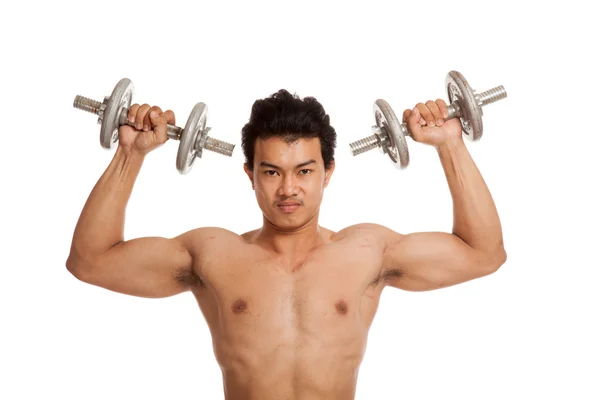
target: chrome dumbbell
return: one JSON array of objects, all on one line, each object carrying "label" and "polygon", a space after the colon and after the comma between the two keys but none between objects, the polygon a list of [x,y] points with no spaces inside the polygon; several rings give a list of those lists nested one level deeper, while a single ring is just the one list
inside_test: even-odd
[{"label": "chrome dumbbell", "polygon": [[[503,86],[499,86],[481,93],[478,93],[470,87],[463,75],[456,71],[450,71],[446,78],[446,87],[450,103],[448,107],[448,116],[445,121],[454,118],[460,118],[464,136],[468,139],[475,141],[480,139],[483,133],[482,117],[483,113],[482,107],[508,97]],[[406,137],[411,135],[406,124],[401,124],[389,104],[384,99],[378,99],[375,103],[373,109],[376,125],[372,127],[373,135],[350,143],[350,147],[353,157],[378,147],[383,153],[388,155],[395,166],[400,169],[406,168],[409,163],[409,155]]]},{"label": "chrome dumbbell", "polygon": [[[213,138],[209,136],[210,127],[206,127],[207,117],[207,106],[201,102],[196,104],[192,110],[184,128],[168,124],[168,138],[180,141],[176,161],[176,168],[182,174],[187,174],[191,169],[196,158],[201,158],[204,149],[231,157],[234,149],[235,145]],[[100,143],[103,148],[110,149],[118,142],[118,130],[121,125],[134,125],[127,118],[133,95],[133,83],[128,78],[123,78],[117,84],[109,97],[105,97],[103,102],[96,101],[79,95],[75,97],[73,106],[78,109],[98,115],[98,122],[101,126],[100,133]]]}]

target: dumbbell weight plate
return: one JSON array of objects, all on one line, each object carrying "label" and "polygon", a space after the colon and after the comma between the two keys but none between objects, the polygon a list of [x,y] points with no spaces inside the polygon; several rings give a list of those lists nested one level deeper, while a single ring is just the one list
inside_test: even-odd
[{"label": "dumbbell weight plate", "polygon": [[179,146],[176,161],[176,169],[182,174],[187,174],[191,169],[196,158],[201,158],[203,146],[202,140],[206,137],[207,106],[201,102],[195,105],[187,121],[186,125],[181,134]]},{"label": "dumbbell weight plate", "polygon": [[402,127],[390,105],[384,99],[378,99],[375,103],[373,108],[376,124],[382,131],[386,133],[384,142],[381,146],[381,150],[388,155],[396,167],[400,169],[408,167],[409,162],[409,154],[406,139],[407,132],[402,131]]},{"label": "dumbbell weight plate", "polygon": [[457,101],[460,103],[461,115],[460,119],[463,131],[468,139],[473,140],[479,140],[483,132],[482,111],[478,104],[474,92],[462,74],[456,71],[450,71],[446,78],[446,83],[449,101],[450,103]]},{"label": "dumbbell weight plate", "polygon": [[122,110],[127,110],[130,108],[132,100],[134,87],[132,81],[127,78],[123,78],[118,82],[109,98],[103,114],[100,135],[101,146],[107,149],[111,149],[118,140],[118,131],[120,124],[119,125]]}]

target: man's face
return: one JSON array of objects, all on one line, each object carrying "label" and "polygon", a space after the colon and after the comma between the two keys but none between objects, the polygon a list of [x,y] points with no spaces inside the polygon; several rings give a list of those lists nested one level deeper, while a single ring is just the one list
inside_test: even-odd
[{"label": "man's face", "polygon": [[270,138],[265,140],[259,139],[255,143],[254,172],[243,166],[250,179],[257,198],[258,203],[265,217],[270,223],[283,230],[292,230],[300,228],[318,217],[317,213],[321,203],[324,190],[328,183],[334,168],[333,163],[329,170],[325,171],[323,159],[321,153],[321,144],[319,138],[301,139],[293,143],[287,143],[279,138]]}]

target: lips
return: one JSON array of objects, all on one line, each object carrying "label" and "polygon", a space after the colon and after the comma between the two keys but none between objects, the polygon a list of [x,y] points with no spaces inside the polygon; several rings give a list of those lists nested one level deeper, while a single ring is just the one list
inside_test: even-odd
[{"label": "lips", "polygon": [[277,205],[283,212],[290,213],[294,211],[300,207],[300,203],[296,202],[285,201],[277,204]]},{"label": "lips", "polygon": [[300,203],[296,202],[284,201],[285,202],[280,202],[279,201],[278,206],[289,206],[300,205]]}]

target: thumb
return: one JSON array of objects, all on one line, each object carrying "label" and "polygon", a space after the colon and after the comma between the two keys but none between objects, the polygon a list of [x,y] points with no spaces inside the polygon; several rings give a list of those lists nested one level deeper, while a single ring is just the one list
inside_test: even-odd
[{"label": "thumb", "polygon": [[150,121],[153,127],[153,130],[155,134],[156,138],[160,143],[164,143],[168,138],[167,131],[168,129],[167,124],[167,120],[160,114],[156,110],[152,110],[150,114]]}]

